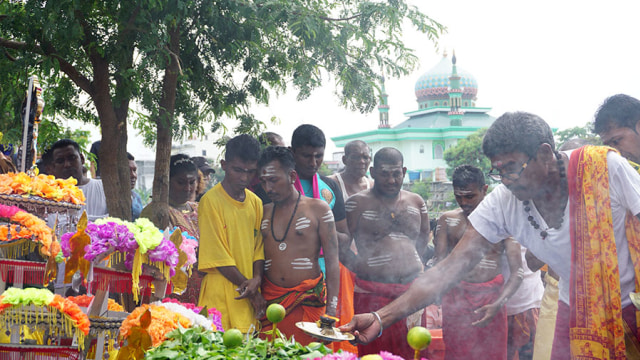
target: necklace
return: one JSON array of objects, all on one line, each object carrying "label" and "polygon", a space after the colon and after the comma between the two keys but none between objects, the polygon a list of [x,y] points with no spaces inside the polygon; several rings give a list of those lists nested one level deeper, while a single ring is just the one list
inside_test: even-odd
[{"label": "necklace", "polygon": [[290,228],[292,221],[294,218],[297,211],[298,205],[302,194],[298,191],[298,195],[295,206],[290,219],[287,225],[286,229],[282,238],[280,239],[277,238],[274,231],[274,215],[276,207],[275,202],[272,209],[271,220],[271,232],[272,236],[275,241],[280,243],[278,247],[280,251],[284,251],[287,246],[285,242],[283,242],[286,238]]},{"label": "necklace", "polygon": [[[557,163],[561,182],[561,195],[560,197],[562,201],[567,197],[568,187],[568,183],[564,167],[564,162],[560,153],[556,152]],[[530,212],[531,210],[530,201],[528,200],[523,201],[524,209],[528,215],[527,219],[535,230],[539,230],[540,226],[533,217]],[[567,198],[561,208],[559,223],[557,229],[561,228],[564,218],[564,214],[568,200]],[[541,230],[540,235],[543,241],[548,235],[549,226],[547,229]]]},{"label": "necklace", "polygon": [[[392,225],[397,225],[399,224],[399,220],[396,213],[395,207],[395,205],[393,210],[381,201],[380,200],[380,204],[388,211]],[[395,203],[397,204],[397,203],[401,201],[402,194],[400,191],[398,198]]]}]

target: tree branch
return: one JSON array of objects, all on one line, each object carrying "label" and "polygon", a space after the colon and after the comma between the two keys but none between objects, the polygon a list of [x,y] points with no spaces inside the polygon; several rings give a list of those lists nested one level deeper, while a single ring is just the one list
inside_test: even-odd
[{"label": "tree branch", "polygon": [[11,49],[29,52],[50,57],[55,59],[59,62],[61,70],[79,87],[90,95],[93,93],[93,87],[91,81],[83,75],[71,64],[57,54],[57,52],[53,46],[49,44],[43,44],[43,46],[37,45],[31,46],[24,42],[21,42],[0,38],[0,47],[7,49]]}]

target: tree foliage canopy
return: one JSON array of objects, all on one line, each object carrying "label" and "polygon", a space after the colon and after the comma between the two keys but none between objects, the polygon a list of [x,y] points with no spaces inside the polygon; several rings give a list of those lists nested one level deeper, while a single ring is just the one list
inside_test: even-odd
[{"label": "tree foliage canopy", "polygon": [[489,172],[491,168],[490,161],[484,154],[482,150],[482,140],[487,129],[485,128],[477,131],[464,139],[459,140],[456,145],[448,149],[444,153],[444,158],[448,166],[447,175],[451,177],[454,169],[458,166],[467,164],[480,168],[483,172],[485,174]]},{"label": "tree foliage canopy", "polygon": [[[165,201],[168,187],[168,161],[172,138],[199,131],[208,123],[214,130],[224,126],[221,119],[226,116],[238,119],[237,133],[258,133],[261,124],[248,110],[253,103],[268,103],[271,89],[277,93],[295,89],[299,99],[306,99],[313,90],[331,80],[342,105],[364,113],[373,110],[377,100],[376,94],[378,74],[383,71],[387,76],[398,77],[411,71],[417,63],[413,50],[406,48],[401,39],[403,26],[412,26],[424,33],[427,39],[435,42],[444,27],[404,1],[342,0],[105,0],[101,1],[45,0],[0,1],[0,54],[4,72],[38,74],[47,86],[46,92],[51,96],[45,111],[54,111],[67,117],[101,124],[103,147],[111,150],[112,159],[101,159],[101,166],[110,177],[103,178],[110,214],[125,217],[129,203],[123,192],[118,192],[118,184],[127,183],[128,173],[126,157],[127,121],[131,121],[146,134],[149,141],[157,140],[156,176],[154,182],[154,201]],[[0,95],[0,111],[4,112],[3,91]],[[132,102],[140,106],[135,112],[129,107]],[[5,76],[0,76],[0,88],[4,88]]]}]

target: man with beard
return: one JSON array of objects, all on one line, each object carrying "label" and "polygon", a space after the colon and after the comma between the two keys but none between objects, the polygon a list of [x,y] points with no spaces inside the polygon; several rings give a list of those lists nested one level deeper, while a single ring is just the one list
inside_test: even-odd
[{"label": "man with beard", "polygon": [[[264,206],[264,214],[261,224],[261,230],[264,241],[265,262],[264,277],[262,284],[262,293],[268,304],[279,303],[286,309],[286,316],[278,327],[287,337],[294,335],[296,340],[305,346],[315,340],[296,327],[296,322],[315,322],[325,313],[333,317],[337,316],[339,280],[338,244],[333,213],[325,201],[304,196],[293,186],[297,177],[293,156],[289,148],[270,146],[264,150],[258,163],[260,178],[262,185],[272,202]],[[325,305],[325,282],[318,261],[321,247],[323,249],[326,266],[326,295],[327,301]],[[263,332],[271,329],[272,325],[268,320],[263,319]]]},{"label": "man with beard", "polygon": [[391,304],[375,313],[356,315],[350,324],[342,327],[341,331],[353,331],[359,342],[370,342],[384,329],[408,314],[434,301],[438,295],[455,284],[481,260],[492,245],[511,235],[540,260],[546,263],[560,275],[560,297],[552,355],[553,360],[586,358],[601,359],[624,359],[626,350],[624,336],[626,326],[634,336],[637,332],[636,311],[629,296],[634,290],[640,267],[640,176],[621,155],[605,147],[586,146],[569,152],[556,152],[553,133],[548,124],[538,116],[523,112],[502,114],[489,128],[483,140],[483,151],[489,158],[493,168],[489,176],[502,182],[483,201],[469,217],[470,225],[456,247],[447,258],[421,276],[406,293]]},{"label": "man with beard", "polygon": [[[446,350],[444,359],[487,359],[494,360],[507,359],[507,313],[504,305],[516,291],[522,282],[524,272],[522,267],[520,245],[510,237],[491,247],[477,265],[463,277],[462,281],[443,295],[442,306],[443,338]],[[459,242],[469,224],[468,217],[485,197],[488,187],[485,183],[484,175],[480,169],[469,165],[461,165],[454,170],[452,180],[455,198],[460,208],[446,212],[439,218],[436,230],[435,242],[437,262],[445,259]],[[502,253],[506,253],[510,274],[514,274],[504,286],[504,279],[502,273]]]},{"label": "man with beard", "polygon": [[[402,294],[423,271],[423,260],[419,254],[423,254],[429,240],[429,220],[425,203],[419,195],[401,189],[406,171],[401,153],[396,149],[387,147],[380,150],[374,156],[374,166],[369,169],[374,181],[373,188],[358,193],[349,198],[345,205],[350,234],[353,234],[358,253],[345,253],[345,249],[341,249],[341,256],[350,257],[357,277],[355,286],[354,305],[356,313],[373,311],[389,303]],[[392,330],[367,345],[359,345],[359,355],[376,354],[383,350],[388,351],[406,358],[413,358],[414,351],[406,344],[406,334],[411,327],[424,324],[424,310],[414,309],[406,319],[391,326]]]}]

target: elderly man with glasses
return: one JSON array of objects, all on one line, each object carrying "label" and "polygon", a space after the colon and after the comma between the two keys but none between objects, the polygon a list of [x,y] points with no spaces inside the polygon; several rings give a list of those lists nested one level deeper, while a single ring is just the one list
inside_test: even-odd
[{"label": "elderly man with glasses", "polygon": [[471,225],[450,255],[420,277],[404,295],[375,313],[358,315],[342,331],[355,331],[358,341],[367,342],[376,337],[383,329],[407,314],[434,301],[438,295],[455,284],[480,261],[492,244],[512,236],[560,275],[560,299],[552,359],[625,359],[625,328],[630,336],[637,336],[636,312],[628,295],[635,291],[640,268],[640,175],[616,152],[609,148],[589,146],[566,152],[556,152],[551,128],[539,117],[528,112],[505,113],[493,123],[483,139],[483,151],[491,160],[493,177],[499,176],[502,183],[490,193],[469,217]]}]

